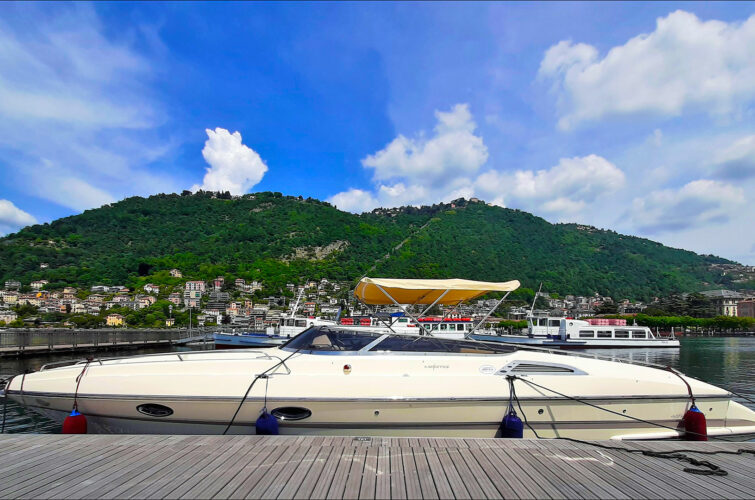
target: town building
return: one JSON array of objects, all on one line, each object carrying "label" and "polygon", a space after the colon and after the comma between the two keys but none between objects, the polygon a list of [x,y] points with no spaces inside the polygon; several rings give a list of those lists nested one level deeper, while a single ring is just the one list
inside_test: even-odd
[{"label": "town building", "polygon": [[175,322],[175,318],[167,318],[165,321],[165,325],[166,327],[170,327],[174,326]]},{"label": "town building", "polygon": [[106,317],[106,325],[115,327],[118,326],[123,326],[124,324],[124,318],[122,315],[118,314],[111,314]]},{"label": "town building", "polygon": [[738,302],[746,297],[742,294],[728,290],[723,289],[700,292],[710,300],[716,311],[716,315],[725,316],[737,316]]},{"label": "town building", "polygon": [[176,278],[182,278],[183,276],[181,271],[175,268],[170,270],[170,276]]},{"label": "town building", "polygon": [[12,311],[0,310],[0,322],[4,322],[6,325],[16,320],[17,319],[17,315],[16,313]]},{"label": "town building", "polygon": [[156,285],[149,283],[144,286],[144,289],[145,293],[152,294],[158,294],[160,289],[158,285]]},{"label": "town building", "polygon": [[9,280],[5,282],[5,289],[8,290],[19,290],[22,286],[20,281],[13,280]]},{"label": "town building", "polygon": [[36,290],[40,290],[46,285],[50,282],[46,280],[35,280],[37,281],[32,281],[30,285],[32,289]]},{"label": "town building", "polygon": [[748,299],[740,300],[737,305],[737,315],[740,317],[746,317],[755,318],[755,298],[750,298]]},{"label": "town building", "polygon": [[181,302],[181,294],[179,293],[171,293],[168,297],[168,301],[169,301],[175,305],[179,305]]}]

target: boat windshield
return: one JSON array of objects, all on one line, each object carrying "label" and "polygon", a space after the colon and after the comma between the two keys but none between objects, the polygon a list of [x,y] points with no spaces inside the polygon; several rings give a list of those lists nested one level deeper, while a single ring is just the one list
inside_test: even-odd
[{"label": "boat windshield", "polygon": [[470,340],[460,340],[439,338],[430,336],[402,335],[397,335],[374,332],[367,332],[323,326],[314,326],[295,337],[280,348],[290,351],[331,352],[335,351],[346,352],[356,352],[368,347],[367,352],[372,353],[385,353],[406,352],[478,354],[493,354],[510,353],[517,349],[513,346],[489,343]]}]

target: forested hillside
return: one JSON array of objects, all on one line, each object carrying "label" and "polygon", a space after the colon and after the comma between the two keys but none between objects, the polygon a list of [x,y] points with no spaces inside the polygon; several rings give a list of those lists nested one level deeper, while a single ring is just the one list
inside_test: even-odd
[{"label": "forested hillside", "polygon": [[117,284],[133,285],[146,279],[169,282],[168,269],[179,268],[187,278],[208,279],[221,275],[263,281],[269,290],[306,279],[355,280],[368,271],[373,276],[410,277],[459,277],[492,281],[518,279],[526,286],[535,288],[541,280],[548,292],[588,294],[595,292],[616,297],[642,298],[726,285],[725,278],[710,269],[710,264],[730,262],[720,258],[669,248],[651,241],[584,226],[553,224],[527,213],[464,200],[421,208],[382,209],[359,215],[343,212],[322,201],[283,196],[279,193],[255,193],[232,199],[228,194],[186,193],[147,197],[135,197],[47,224],[31,226],[0,240],[0,280],[17,279],[26,284],[35,279],[50,280],[49,289],[66,285]]}]

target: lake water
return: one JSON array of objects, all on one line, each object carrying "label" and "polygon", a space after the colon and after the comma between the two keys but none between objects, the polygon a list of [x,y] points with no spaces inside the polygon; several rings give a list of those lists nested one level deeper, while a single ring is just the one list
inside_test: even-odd
[{"label": "lake water", "polygon": [[[752,380],[755,375],[755,337],[724,338],[705,337],[683,338],[681,349],[613,350],[585,351],[601,355],[671,366],[687,375],[740,394],[751,400],[755,400],[755,385]],[[7,406],[6,425],[6,433],[30,432],[45,433],[59,433],[59,426],[10,402]],[[0,358],[0,376],[4,377],[22,372],[27,369],[37,370],[46,363],[72,359],[82,359],[81,353],[49,356],[18,358]],[[190,347],[156,348],[124,351],[121,355],[143,354],[172,351],[186,351],[203,347]],[[739,398],[735,399],[755,410],[755,403]],[[117,355],[108,352],[103,357]]]}]

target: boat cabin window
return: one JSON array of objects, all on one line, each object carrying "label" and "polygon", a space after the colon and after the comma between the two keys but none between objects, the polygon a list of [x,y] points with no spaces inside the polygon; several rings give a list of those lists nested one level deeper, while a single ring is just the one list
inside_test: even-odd
[{"label": "boat cabin window", "polygon": [[629,336],[630,332],[627,330],[616,330],[615,333],[615,338],[629,338]]},{"label": "boat cabin window", "polygon": [[383,334],[375,332],[359,332],[350,330],[332,329],[325,327],[312,327],[297,336],[283,346],[293,350],[324,351],[357,351],[371,343],[383,335]]},{"label": "boat cabin window", "polygon": [[594,338],[595,336],[595,332],[590,330],[580,330],[579,333],[579,338]]},{"label": "boat cabin window", "polygon": [[612,338],[612,331],[608,330],[598,330],[597,333],[597,337],[600,338]]},{"label": "boat cabin window", "polygon": [[430,352],[476,354],[498,354],[512,352],[517,349],[513,346],[501,345],[489,343],[465,340],[455,340],[426,336],[421,337],[392,335],[386,338],[370,349],[370,352]]},{"label": "boat cabin window", "polygon": [[371,353],[417,352],[479,354],[496,354],[509,353],[517,350],[514,346],[468,340],[456,340],[446,339],[429,336],[385,335],[380,333],[338,329],[325,326],[312,327],[298,335],[282,346],[284,350],[291,351],[298,350],[325,353],[335,351],[358,351],[371,344],[382,337],[383,339],[374,344],[367,352]]},{"label": "boat cabin window", "polygon": [[398,321],[398,323],[407,323],[408,319],[406,318],[399,318]]},{"label": "boat cabin window", "polygon": [[554,327],[559,327],[560,325],[560,320],[556,319],[557,320],[549,320],[549,326]]},{"label": "boat cabin window", "polygon": [[545,318],[540,318],[539,321],[539,326],[547,326],[547,321],[549,321]]},{"label": "boat cabin window", "polygon": [[295,326],[298,327],[305,327],[307,326],[306,321],[307,320],[295,320]]},{"label": "boat cabin window", "polygon": [[447,330],[449,325],[445,324],[440,324],[440,330],[443,331]]},{"label": "boat cabin window", "polygon": [[633,330],[632,333],[632,338],[643,339],[647,338],[647,334],[646,331],[642,330]]}]

